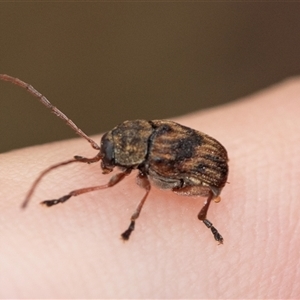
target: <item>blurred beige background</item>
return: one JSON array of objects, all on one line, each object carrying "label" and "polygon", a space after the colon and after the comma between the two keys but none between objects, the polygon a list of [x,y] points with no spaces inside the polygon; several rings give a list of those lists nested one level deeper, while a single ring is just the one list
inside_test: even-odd
[{"label": "blurred beige background", "polygon": [[[126,119],[143,118],[147,119],[168,118],[231,101],[289,77],[300,73],[300,3],[147,3],[58,3],[0,3],[0,72],[15,76],[33,85],[89,135],[106,131]],[[77,136],[67,126],[22,89],[5,82],[0,82],[0,129],[1,137],[0,152],[21,147]]]}]

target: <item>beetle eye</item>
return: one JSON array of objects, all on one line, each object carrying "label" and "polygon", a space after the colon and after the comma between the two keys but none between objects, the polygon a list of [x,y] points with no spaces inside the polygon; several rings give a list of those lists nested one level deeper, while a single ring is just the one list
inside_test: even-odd
[{"label": "beetle eye", "polygon": [[110,168],[114,166],[114,146],[113,142],[109,139],[108,134],[107,132],[106,134],[104,134],[101,140],[101,154],[103,155],[102,160],[102,168],[105,169],[107,168],[112,169]]}]

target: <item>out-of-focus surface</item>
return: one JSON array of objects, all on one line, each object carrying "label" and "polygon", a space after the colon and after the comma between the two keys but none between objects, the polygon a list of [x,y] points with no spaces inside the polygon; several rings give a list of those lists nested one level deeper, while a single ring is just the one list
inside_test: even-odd
[{"label": "out-of-focus surface", "polygon": [[[0,3],[0,72],[15,76],[33,85],[88,134],[96,134],[110,129],[124,120],[137,118],[152,119],[168,118],[231,101],[289,77],[300,73],[300,38],[299,3],[134,3]],[[74,133],[25,91],[8,83],[0,82],[0,131],[1,135],[0,152],[25,146],[74,137]]]}]

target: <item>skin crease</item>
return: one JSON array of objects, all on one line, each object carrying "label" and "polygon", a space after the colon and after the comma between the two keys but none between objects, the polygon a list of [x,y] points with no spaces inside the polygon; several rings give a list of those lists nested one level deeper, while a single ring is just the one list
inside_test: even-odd
[{"label": "skin crease", "polygon": [[[113,188],[82,195],[71,199],[65,203],[49,208],[38,205],[40,201],[59,197],[74,189],[106,183],[111,175],[102,175],[98,164],[88,165],[81,163],[70,165],[52,172],[42,181],[26,211],[21,211],[20,205],[32,182],[40,171],[52,164],[69,159],[76,154],[91,157],[97,153],[81,138],[13,151],[0,156],[1,165],[0,174],[1,189],[0,208],[0,298],[224,298],[298,298],[300,294],[300,238],[299,210],[300,180],[300,78],[293,78],[237,102],[174,119],[179,123],[207,133],[221,142],[228,149],[230,170],[228,181],[221,194],[222,200],[219,204],[212,203],[207,217],[224,237],[224,245],[217,245],[211,233],[196,217],[206,199],[180,196],[153,187],[136,224],[136,229],[128,242],[122,242],[119,237],[129,224],[130,217],[143,194],[143,190],[135,184],[135,173]],[[99,141],[100,135],[94,138]]]}]

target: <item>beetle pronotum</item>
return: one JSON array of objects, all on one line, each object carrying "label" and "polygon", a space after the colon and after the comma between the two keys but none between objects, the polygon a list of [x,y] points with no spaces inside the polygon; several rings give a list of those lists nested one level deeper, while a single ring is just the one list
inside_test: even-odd
[{"label": "beetle pronotum", "polygon": [[111,177],[107,184],[77,189],[57,199],[51,200],[46,200],[41,203],[47,206],[63,203],[72,197],[89,192],[112,187],[121,181],[134,170],[138,170],[137,182],[146,192],[131,217],[130,225],[121,235],[122,239],[128,240],[135,227],[136,220],[139,216],[146,199],[150,191],[152,183],[161,189],[169,189],[178,194],[190,196],[203,196],[208,198],[197,217],[211,230],[216,241],[223,244],[223,238],[206,216],[211,201],[219,202],[222,189],[226,183],[228,174],[228,158],[226,149],[215,139],[205,134],[171,121],[163,120],[141,120],[125,121],[103,135],[99,145],[76,126],[74,122],[49,102],[49,100],[30,85],[19,79],[0,73],[0,80],[8,81],[25,89],[39,100],[57,116],[62,119],[79,135],[87,140],[98,153],[92,158],[76,156],[72,159],[55,164],[44,170],[33,183],[22,205],[25,208],[38,184],[45,175],[58,167],[77,162],[88,163],[93,163],[101,161],[102,174],[108,174],[117,166],[121,171]]}]

